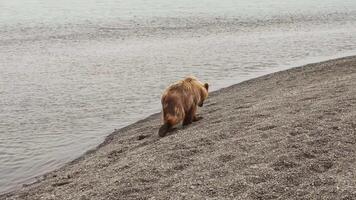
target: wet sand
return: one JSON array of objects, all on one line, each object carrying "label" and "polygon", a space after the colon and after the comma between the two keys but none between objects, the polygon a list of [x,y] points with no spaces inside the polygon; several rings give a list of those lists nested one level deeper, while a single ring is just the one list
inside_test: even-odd
[{"label": "wet sand", "polygon": [[40,178],[37,182],[10,193],[0,196],[1,199],[221,199],[356,199],[356,57],[348,57],[305,66],[271,74],[237,84],[211,93],[208,100],[199,112],[204,119],[186,127],[177,129],[164,138],[159,138],[157,132],[160,125],[160,115],[156,114],[113,133],[100,146],[67,165]]}]

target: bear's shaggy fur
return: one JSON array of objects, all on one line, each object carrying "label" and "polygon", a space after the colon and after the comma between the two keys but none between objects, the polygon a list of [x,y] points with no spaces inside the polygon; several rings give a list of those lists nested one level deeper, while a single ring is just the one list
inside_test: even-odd
[{"label": "bear's shaggy fur", "polygon": [[208,96],[208,89],[209,87],[208,82],[204,84],[192,76],[191,76],[184,79],[173,84],[166,89],[163,94],[161,100],[163,112],[163,119],[164,123],[159,130],[159,136],[163,137],[173,126],[183,122],[183,125],[187,125],[195,121],[202,119],[196,116],[197,106],[202,107],[204,102]]}]

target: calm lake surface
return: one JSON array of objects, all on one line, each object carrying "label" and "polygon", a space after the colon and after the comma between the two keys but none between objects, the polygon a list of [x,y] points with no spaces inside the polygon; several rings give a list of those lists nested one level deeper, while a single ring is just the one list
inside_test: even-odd
[{"label": "calm lake surface", "polygon": [[197,0],[193,1],[183,0],[117,0],[113,1],[85,0],[0,0],[0,194],[32,181],[34,177],[62,166],[102,142],[104,138],[114,130],[134,122],[160,110],[160,93],[171,82],[191,74],[209,83],[214,90],[268,73],[307,63],[348,55],[356,55],[356,0]]}]

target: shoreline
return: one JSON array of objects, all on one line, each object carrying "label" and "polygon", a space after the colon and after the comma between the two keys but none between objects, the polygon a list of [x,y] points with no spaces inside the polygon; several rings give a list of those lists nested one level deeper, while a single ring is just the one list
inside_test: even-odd
[{"label": "shoreline", "polygon": [[[344,53],[337,54],[333,56],[325,56],[313,57],[306,59],[309,61],[297,62],[292,62],[287,69],[278,69],[275,71],[270,72],[272,73],[258,75],[257,77],[246,79],[228,86],[220,88],[216,90],[209,92],[209,96],[220,90],[234,86],[244,82],[256,79],[265,76],[277,73],[284,71],[291,70],[295,68],[303,67],[304,66],[318,64],[331,61],[355,57],[356,55],[354,50],[351,50]],[[29,178],[21,184],[22,186],[14,186],[10,189],[6,190],[2,192],[0,190],[0,196],[9,193],[11,193],[22,188],[22,187],[34,184],[43,179],[43,176],[52,172],[60,169],[64,167],[69,164],[75,163],[76,161],[81,159],[85,154],[95,151],[102,146],[106,144],[106,140],[114,135],[118,131],[125,128],[145,120],[156,115],[160,114],[159,112],[157,113],[149,114],[148,116],[138,120],[132,123],[121,128],[116,129],[108,135],[99,143],[71,161],[64,163],[60,167],[53,169],[51,169],[44,173],[40,175]]]},{"label": "shoreline", "polygon": [[[63,186],[71,185],[75,177],[75,173],[71,173],[73,166],[81,168],[81,166],[76,166],[81,164],[85,161],[90,163],[91,158],[98,156],[108,149],[119,148],[120,145],[116,146],[115,144],[123,144],[117,142],[123,140],[123,143],[128,142],[129,146],[126,150],[121,149],[112,151],[105,157],[108,158],[111,156],[115,157],[122,154],[131,147],[137,145],[140,147],[149,146],[161,140],[172,140],[168,137],[179,138],[181,133],[182,132],[186,132],[192,127],[181,128],[164,138],[158,138],[156,129],[159,124],[159,117],[160,113],[156,113],[147,117],[132,124],[117,130],[107,136],[103,142],[96,147],[88,151],[79,157],[60,168],[45,174],[37,178],[38,180],[33,183],[29,184],[22,188],[0,194],[0,199],[11,199],[24,198],[29,199],[33,198],[36,192],[30,191],[33,189],[41,191],[44,188],[48,189],[48,187],[54,189],[46,192],[50,193]],[[242,82],[211,92],[206,106],[203,107],[200,112],[204,115],[213,115],[215,111],[210,112],[204,111],[206,107],[213,107],[219,103],[215,102],[219,97],[221,95],[225,95],[233,90],[240,88],[247,87],[251,84],[258,85],[267,80],[284,78],[288,81],[292,81],[290,79],[296,78],[296,73],[300,75],[305,68],[312,71],[315,68],[321,68],[322,65],[334,65],[347,62],[356,62],[356,56],[347,56],[349,57],[338,58],[291,68],[286,70],[276,72],[251,79]],[[109,162],[104,164],[98,168],[106,168],[112,164]],[[201,126],[203,122],[199,122],[191,126],[195,128]],[[262,129],[273,130],[272,126],[260,127]],[[54,181],[54,184],[45,186],[47,181]],[[350,68],[354,75],[356,67],[355,63],[353,63],[354,68]],[[149,130],[141,130],[142,126],[152,128]],[[244,107],[238,108],[238,110],[251,108],[252,105],[248,105],[251,107]],[[97,167],[102,163],[93,162],[92,164]],[[144,145],[140,146],[140,141],[144,141]],[[62,176],[55,173],[65,174],[67,175]],[[223,122],[218,120],[216,124],[222,123]],[[296,86],[291,85],[291,89]],[[238,99],[243,101],[243,97]],[[135,165],[140,165],[136,161]],[[283,160],[281,165],[285,164]],[[318,69],[322,71],[326,69]],[[261,114],[265,116],[269,114]],[[132,141],[133,137],[136,141]],[[78,172],[79,174],[85,172]],[[283,168],[287,166],[282,166]]]}]

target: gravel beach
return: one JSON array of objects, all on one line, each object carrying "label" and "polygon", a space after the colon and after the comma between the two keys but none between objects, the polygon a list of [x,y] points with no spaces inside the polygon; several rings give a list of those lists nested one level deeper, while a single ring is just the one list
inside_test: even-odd
[{"label": "gravel beach", "polygon": [[356,56],[338,59],[304,66],[271,74],[237,84],[211,93],[206,103],[199,111],[203,119],[186,127],[180,127],[162,139],[158,137],[157,132],[161,123],[160,114],[156,114],[111,134],[100,146],[61,168],[38,178],[36,182],[10,193],[0,195],[0,199],[96,199],[222,199],[356,199]]}]

